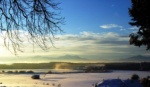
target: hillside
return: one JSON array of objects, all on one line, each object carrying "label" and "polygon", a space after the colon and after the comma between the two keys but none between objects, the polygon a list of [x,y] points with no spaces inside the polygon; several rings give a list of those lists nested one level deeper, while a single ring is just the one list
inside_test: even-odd
[{"label": "hillside", "polygon": [[138,55],[137,56],[133,56],[128,58],[120,59],[117,61],[130,62],[150,62],[150,56],[146,56]]}]

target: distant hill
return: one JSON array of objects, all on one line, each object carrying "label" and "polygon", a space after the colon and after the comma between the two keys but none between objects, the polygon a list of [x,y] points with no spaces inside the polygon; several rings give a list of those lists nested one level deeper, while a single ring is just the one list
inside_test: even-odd
[{"label": "distant hill", "polygon": [[56,59],[69,60],[79,60],[77,61],[81,60],[84,61],[82,60],[87,60],[87,59],[79,57],[78,55],[63,55],[65,56],[60,56]]},{"label": "distant hill", "polygon": [[43,61],[52,62],[60,62],[58,61],[65,62],[76,62],[80,61],[81,62],[88,61],[88,59],[80,57],[81,56],[75,55],[65,55],[57,57],[53,58],[55,57],[45,56],[37,56],[25,59],[29,61],[34,61],[36,59],[38,61],[42,61],[45,62]]},{"label": "distant hill", "polygon": [[130,62],[150,62],[150,56],[146,56],[138,55],[137,56],[133,56],[128,58],[122,59],[119,61]]}]

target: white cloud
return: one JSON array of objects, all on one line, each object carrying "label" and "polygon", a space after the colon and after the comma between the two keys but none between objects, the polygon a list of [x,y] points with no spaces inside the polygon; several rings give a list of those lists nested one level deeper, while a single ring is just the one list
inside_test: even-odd
[{"label": "white cloud", "polygon": [[129,28],[129,29],[134,30],[138,30],[139,28],[134,26],[134,27]]},{"label": "white cloud", "polygon": [[125,31],[127,29],[121,28],[120,31]]},{"label": "white cloud", "polygon": [[[130,46],[129,43],[129,37],[127,36],[121,36],[117,33],[112,32],[102,33],[97,33],[89,32],[83,31],[85,32],[80,32],[80,34],[76,35],[70,35],[60,36],[59,47],[57,43],[56,46],[56,47],[60,48],[61,52],[63,51],[63,54],[73,54],[85,57],[86,58],[91,58],[89,57],[95,58],[93,57],[102,58],[111,58],[115,57],[122,58],[127,58],[133,55],[140,54],[144,53],[146,51],[141,52],[142,49],[139,48],[134,46]],[[56,52],[54,53],[58,53],[57,49]],[[63,40],[61,39],[62,37],[63,39]]]},{"label": "white cloud", "polygon": [[[21,54],[18,55],[21,57],[26,57],[39,55],[42,56],[54,57],[67,54],[74,55],[78,55],[84,58],[111,58],[119,56],[122,57],[126,57],[126,58],[131,55],[140,54],[142,53],[140,49],[136,47],[132,46],[131,47],[128,43],[129,37],[123,37],[121,36],[117,33],[112,32],[102,33],[96,33],[83,31],[78,34],[71,34],[59,35],[55,37],[59,37],[59,40],[55,41],[54,44],[56,48],[52,48],[48,51],[50,52],[45,52],[41,50],[40,49],[39,47],[35,46],[35,53],[32,52],[32,44],[26,43],[27,44],[26,47],[24,47],[25,52]],[[0,54],[0,56],[2,55],[4,54]],[[140,51],[137,51],[138,50]]]},{"label": "white cloud", "polygon": [[102,25],[99,27],[105,29],[118,28],[122,28],[124,27],[116,24],[107,24],[106,25]]}]

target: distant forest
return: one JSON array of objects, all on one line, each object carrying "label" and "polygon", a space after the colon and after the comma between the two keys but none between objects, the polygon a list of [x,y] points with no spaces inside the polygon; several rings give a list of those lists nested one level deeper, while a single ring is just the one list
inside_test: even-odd
[{"label": "distant forest", "polygon": [[77,63],[61,62],[51,62],[49,63],[15,63],[10,65],[4,64],[0,64],[0,69],[73,69],[82,70],[87,68],[85,67],[92,66],[101,66],[105,67],[102,69],[113,70],[150,70],[150,62],[134,63],[126,63],[128,62],[122,63]]}]

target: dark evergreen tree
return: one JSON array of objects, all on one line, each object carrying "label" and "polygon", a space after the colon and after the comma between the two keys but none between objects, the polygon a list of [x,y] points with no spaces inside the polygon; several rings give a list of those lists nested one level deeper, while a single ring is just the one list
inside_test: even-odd
[{"label": "dark evergreen tree", "polygon": [[129,8],[129,13],[131,17],[131,20],[133,21],[129,22],[130,25],[135,26],[139,29],[138,30],[137,33],[134,33],[130,34],[130,44],[132,45],[139,46],[139,47],[143,45],[145,45],[148,51],[150,48],[150,0],[131,0],[132,4],[131,8]]}]

